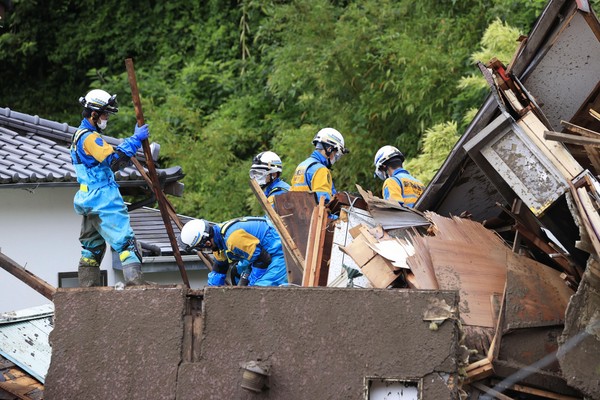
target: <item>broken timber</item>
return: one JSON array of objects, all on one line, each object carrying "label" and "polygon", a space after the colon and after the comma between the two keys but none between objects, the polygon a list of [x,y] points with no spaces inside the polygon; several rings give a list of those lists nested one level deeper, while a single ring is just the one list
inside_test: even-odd
[{"label": "broken timber", "polygon": [[56,292],[56,288],[52,286],[32,273],[28,271],[13,260],[0,252],[0,267],[1,267],[28,285],[46,298],[52,300],[54,295]]},{"label": "broken timber", "polygon": [[[154,192],[159,205],[159,209],[167,232],[176,262],[181,274],[184,283],[189,289],[190,285],[187,275],[173,228],[169,220],[169,215],[167,209],[166,198],[161,188],[152,157],[150,147],[147,139],[143,139],[142,145],[146,159],[146,163],[148,167],[148,175],[150,176],[152,183],[151,187]],[[129,58],[125,60],[127,72],[132,94],[132,98],[136,115],[137,125],[141,127],[145,124],[133,63],[133,59]]]},{"label": "broken timber", "polygon": [[291,237],[286,227],[281,218],[274,210],[268,201],[264,193],[256,181],[250,178],[250,187],[259,201],[259,203],[279,233],[283,246],[290,258],[288,261],[286,258],[286,264],[288,277],[288,281],[291,282],[291,266],[287,264],[289,262],[293,263],[300,271],[304,271],[304,259],[294,241]]},{"label": "broken timber", "polygon": [[325,231],[327,226],[328,214],[326,211],[324,203],[324,197],[321,197],[318,206],[314,208],[311,221],[308,238],[302,286],[306,286],[310,287],[319,286],[319,281],[321,276],[322,270],[323,245],[325,240]]}]

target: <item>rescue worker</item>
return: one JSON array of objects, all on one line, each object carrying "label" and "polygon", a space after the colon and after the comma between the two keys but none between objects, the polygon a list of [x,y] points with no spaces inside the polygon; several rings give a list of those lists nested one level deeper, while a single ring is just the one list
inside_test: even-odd
[{"label": "rescue worker", "polygon": [[217,224],[201,219],[193,220],[186,223],[181,230],[180,240],[186,247],[186,251],[193,250],[212,249],[215,260],[212,271],[208,275],[208,286],[214,286],[224,285],[230,262],[247,260],[251,267],[251,271],[248,277],[249,282],[248,286],[278,286],[287,283],[287,273],[282,244],[278,233],[269,220],[264,217],[244,217]]},{"label": "rescue worker", "polygon": [[252,165],[249,172],[250,178],[256,181],[262,189],[269,203],[273,206],[274,204],[274,197],[287,192],[290,190],[290,185],[281,179],[282,169],[282,162],[279,156],[275,153],[271,151],[266,151],[260,153],[253,158]]},{"label": "rescue worker", "polygon": [[375,172],[375,176],[384,181],[382,192],[383,199],[398,201],[402,205],[411,208],[413,208],[417,200],[424,190],[424,185],[403,168],[403,163],[405,159],[404,155],[394,146],[387,145],[380,148],[377,152],[374,159]]},{"label": "rescue worker", "polygon": [[94,89],[78,100],[83,107],[83,119],[78,130],[74,133],[70,150],[71,157],[80,187],[74,198],[74,211],[83,217],[79,239],[82,247],[81,256],[78,267],[79,287],[101,286],[100,264],[104,256],[107,243],[118,253],[123,267],[125,285],[140,285],[145,283],[141,269],[141,254],[137,246],[127,209],[114,177],[114,172],[127,165],[130,159],[142,145],[142,141],[149,137],[148,125],[136,126],[133,135],[114,148],[103,139],[101,135],[106,127],[110,115],[118,112],[116,97],[103,90]]},{"label": "rescue worker", "polygon": [[332,128],[323,128],[317,132],[312,142],[315,147],[315,149],[309,157],[298,165],[293,176],[291,186],[291,191],[311,192],[315,194],[317,203],[319,203],[321,197],[325,197],[325,204],[328,203],[336,192],[330,170],[335,162],[339,160],[343,155],[349,153],[349,150],[345,148],[344,139],[341,133]]}]

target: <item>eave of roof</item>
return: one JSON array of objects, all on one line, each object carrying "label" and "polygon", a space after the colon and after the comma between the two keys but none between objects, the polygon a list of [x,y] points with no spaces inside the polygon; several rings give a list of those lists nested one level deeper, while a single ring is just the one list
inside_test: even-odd
[{"label": "eave of roof", "polygon": [[[61,123],[26,114],[13,111],[8,108],[0,108],[0,188],[19,188],[44,186],[48,187],[65,186],[78,186],[76,175],[70,158],[69,147],[72,135],[77,129],[65,123]],[[132,166],[127,166],[115,174],[116,181],[123,187],[134,187],[146,186],[146,182],[136,168]],[[180,167],[176,166],[165,169],[157,169],[160,180],[166,183],[176,182],[184,176]],[[105,140],[112,145],[118,145],[122,140],[104,135]],[[143,152],[138,152],[136,157],[144,162]]]}]

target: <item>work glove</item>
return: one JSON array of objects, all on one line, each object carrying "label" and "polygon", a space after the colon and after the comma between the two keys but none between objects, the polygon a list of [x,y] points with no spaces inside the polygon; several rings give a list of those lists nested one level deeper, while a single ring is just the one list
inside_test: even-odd
[{"label": "work glove", "polygon": [[134,131],[133,137],[141,142],[149,137],[149,132],[147,123],[140,127],[136,123]]},{"label": "work glove", "polygon": [[266,273],[267,269],[253,267],[248,279],[249,279],[249,286],[254,286],[257,281]]},{"label": "work glove", "polygon": [[226,278],[226,274],[225,274],[212,271],[208,273],[208,286],[223,286],[225,283]]}]

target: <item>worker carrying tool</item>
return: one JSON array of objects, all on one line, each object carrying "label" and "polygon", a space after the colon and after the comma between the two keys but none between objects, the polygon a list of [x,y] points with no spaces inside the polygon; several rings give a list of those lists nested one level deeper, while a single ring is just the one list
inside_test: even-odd
[{"label": "worker carrying tool", "polygon": [[417,200],[424,190],[424,185],[403,168],[403,163],[405,159],[404,155],[394,146],[387,145],[380,148],[377,152],[374,159],[375,172],[375,176],[384,181],[382,192],[383,199],[398,201],[402,205],[411,208],[413,208]]},{"label": "worker carrying tool", "polygon": [[282,169],[283,168],[281,159],[277,154],[271,151],[266,151],[260,153],[253,158],[252,164],[249,172],[250,178],[256,181],[263,191],[269,203],[273,206],[274,204],[274,197],[287,192],[290,190],[290,185],[281,179]]},{"label": "worker carrying tool", "polygon": [[323,128],[317,132],[312,141],[315,149],[309,157],[298,165],[292,178],[291,191],[312,192],[316,194],[316,202],[319,203],[321,197],[325,197],[325,204],[328,203],[336,192],[330,170],[335,162],[350,151],[345,147],[343,135],[333,128]]},{"label": "worker carrying tool", "polygon": [[141,285],[145,283],[141,269],[141,252],[137,245],[127,209],[114,177],[114,172],[127,165],[149,134],[147,125],[135,126],[133,135],[114,148],[103,139],[101,135],[106,127],[110,116],[118,112],[116,97],[103,90],[94,89],[78,100],[83,107],[83,119],[78,130],[74,133],[70,150],[71,157],[80,187],[74,198],[74,211],[83,217],[80,236],[82,250],[78,268],[79,287],[101,286],[100,264],[104,256],[107,242],[118,254],[123,267],[124,284],[129,285]]},{"label": "worker carrying tool", "polygon": [[186,247],[185,251],[211,249],[216,260],[211,271],[208,275],[208,286],[214,286],[224,285],[231,261],[240,261],[247,260],[251,267],[251,271],[248,277],[248,286],[278,286],[287,283],[287,273],[281,240],[276,230],[270,221],[264,217],[243,217],[217,224],[199,218],[188,222],[182,227],[180,240]]}]

